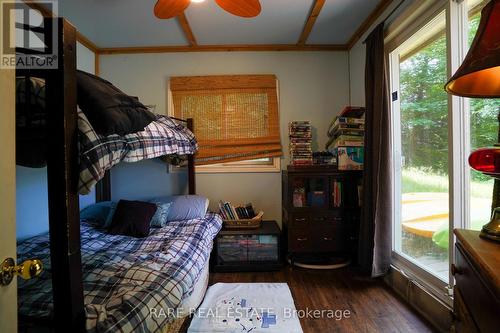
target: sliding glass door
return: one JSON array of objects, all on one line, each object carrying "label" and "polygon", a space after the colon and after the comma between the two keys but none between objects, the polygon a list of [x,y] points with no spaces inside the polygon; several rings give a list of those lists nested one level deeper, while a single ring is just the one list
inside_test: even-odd
[{"label": "sliding glass door", "polygon": [[396,211],[394,231],[394,252],[414,264],[443,281],[448,283],[448,235],[445,231],[440,238],[441,230],[447,231],[449,224],[448,129],[448,99],[443,87],[447,80],[446,23],[445,13],[441,12],[391,53],[392,91],[393,112],[395,125],[393,134],[395,167],[395,199]]},{"label": "sliding glass door", "polygon": [[468,99],[445,94],[444,87],[446,81],[459,66],[478,28],[481,9],[487,4],[487,0],[448,1],[441,0],[428,7],[421,16],[407,24],[408,30],[390,44],[388,59],[390,74],[394,180],[393,197],[394,208],[393,243],[393,264],[426,287],[443,301],[450,303],[451,288],[454,282],[449,270],[450,263],[453,259],[453,228],[465,228],[479,230],[490,218],[494,182],[491,178],[471,170],[467,162],[469,153],[478,148],[491,146],[498,141],[498,118],[500,111],[500,99]]}]

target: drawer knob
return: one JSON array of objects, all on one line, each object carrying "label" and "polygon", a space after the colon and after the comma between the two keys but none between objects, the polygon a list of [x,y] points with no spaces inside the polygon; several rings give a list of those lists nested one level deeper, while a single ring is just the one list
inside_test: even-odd
[{"label": "drawer knob", "polygon": [[326,241],[331,241],[334,239],[331,237],[324,237],[323,240]]},{"label": "drawer knob", "polygon": [[297,241],[307,241],[307,238],[305,237],[301,237],[297,238]]},{"label": "drawer knob", "polygon": [[463,273],[460,269],[455,266],[455,264],[452,264],[451,267],[451,272],[453,276],[457,275],[461,275]]},{"label": "drawer knob", "polygon": [[306,220],[306,218],[295,218],[295,221],[298,222],[305,222]]}]

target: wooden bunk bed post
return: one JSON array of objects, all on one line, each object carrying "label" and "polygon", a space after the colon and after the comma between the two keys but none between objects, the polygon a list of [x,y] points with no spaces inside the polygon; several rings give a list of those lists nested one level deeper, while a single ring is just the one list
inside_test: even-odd
[{"label": "wooden bunk bed post", "polygon": [[[188,156],[188,194],[192,195],[196,194],[195,175],[195,168],[194,155],[192,154]],[[194,122],[193,118],[189,118],[187,119],[187,123],[186,125],[188,129],[194,133]]]},{"label": "wooden bunk bed post", "polygon": [[85,319],[80,244],[79,199],[78,192],[78,157],[76,62],[76,29],[62,18],[45,19],[45,24],[58,24],[58,69],[47,69],[46,86],[48,118],[48,143],[49,149],[47,159],[50,249],[52,273],[54,315],[53,322],[56,332],[79,332],[84,330],[85,324]]},{"label": "wooden bunk bed post", "polygon": [[96,202],[109,201],[111,200],[111,179],[110,170],[108,170],[107,172],[106,170],[104,177],[98,182],[97,183],[95,188],[96,190]]}]

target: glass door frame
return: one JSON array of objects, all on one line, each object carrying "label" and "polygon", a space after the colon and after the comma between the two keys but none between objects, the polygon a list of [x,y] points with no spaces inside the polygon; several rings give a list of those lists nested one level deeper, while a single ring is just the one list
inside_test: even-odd
[{"label": "glass door frame", "polygon": [[[396,252],[401,246],[401,239],[395,235],[401,235],[401,178],[402,164],[400,100],[399,77],[399,54],[407,41],[414,38],[418,38],[418,34],[424,34],[422,30],[445,11],[446,21],[447,65],[447,77],[451,76],[459,66],[465,56],[467,48],[468,14],[466,0],[442,0],[429,7],[418,23],[412,22],[408,26],[410,32],[406,31],[405,39],[392,47],[386,48],[386,56],[389,72],[389,83],[391,96],[396,92],[396,99],[391,98],[391,131],[394,175],[392,197],[393,202],[392,255],[392,264],[411,280],[415,280],[442,301],[451,306],[454,279],[450,269],[447,283],[420,266],[409,257]],[[448,94],[448,156],[449,208],[449,266],[454,262],[454,248],[455,238],[453,232],[453,228],[463,228],[470,225],[469,206],[469,186],[470,172],[468,166],[467,159],[470,149],[469,108],[467,99],[454,96]]]}]

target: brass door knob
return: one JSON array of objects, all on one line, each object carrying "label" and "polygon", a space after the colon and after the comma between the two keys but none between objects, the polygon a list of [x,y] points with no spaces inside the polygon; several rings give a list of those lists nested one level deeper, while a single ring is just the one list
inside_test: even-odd
[{"label": "brass door knob", "polygon": [[2,263],[0,267],[0,285],[8,285],[12,280],[15,274],[16,275],[24,279],[31,279],[36,277],[40,275],[43,270],[43,266],[42,262],[38,259],[31,259],[25,260],[21,265],[15,265],[15,262],[13,258],[6,258]]}]

